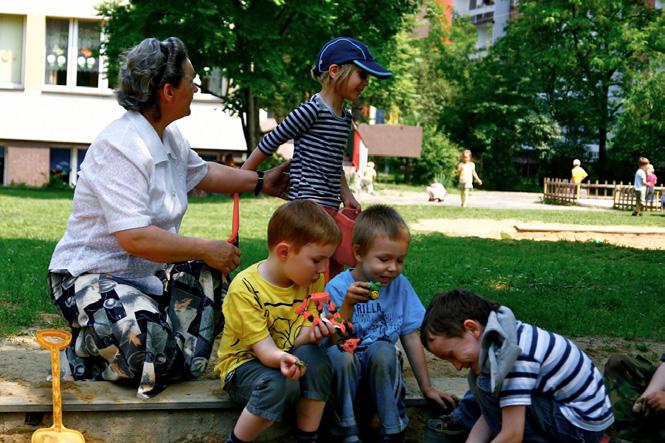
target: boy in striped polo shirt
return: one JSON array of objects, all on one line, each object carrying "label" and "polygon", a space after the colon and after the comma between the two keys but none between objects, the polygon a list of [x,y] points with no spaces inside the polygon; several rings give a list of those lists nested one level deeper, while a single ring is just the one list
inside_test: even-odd
[{"label": "boy in striped polo shirt", "polygon": [[588,356],[567,338],[516,320],[510,309],[465,290],[458,289],[435,297],[428,307],[421,329],[421,339],[425,347],[438,357],[450,361],[457,369],[468,368],[469,385],[482,413],[471,430],[468,441],[479,442],[574,442],[597,443],[602,439],[604,432],[614,421],[609,398],[604,387],[602,376]]}]

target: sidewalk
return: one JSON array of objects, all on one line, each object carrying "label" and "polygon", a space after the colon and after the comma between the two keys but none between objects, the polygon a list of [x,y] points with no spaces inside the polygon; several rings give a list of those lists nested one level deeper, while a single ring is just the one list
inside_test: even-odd
[{"label": "sidewalk", "polygon": [[[473,190],[467,204],[468,208],[506,209],[522,209],[586,211],[591,210],[612,210],[613,201],[609,199],[580,199],[578,206],[556,205],[543,204],[542,199],[542,193],[512,192],[491,191]],[[444,202],[428,202],[427,194],[423,187],[423,192],[388,190],[377,191],[374,195],[363,193],[356,196],[362,204],[382,203],[392,205],[435,205],[460,207],[460,194],[449,194]]]}]

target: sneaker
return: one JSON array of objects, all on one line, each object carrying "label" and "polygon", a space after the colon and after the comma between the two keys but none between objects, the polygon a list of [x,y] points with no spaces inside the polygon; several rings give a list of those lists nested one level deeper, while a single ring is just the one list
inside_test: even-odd
[{"label": "sneaker", "polygon": [[446,434],[451,435],[461,435],[469,432],[469,429],[462,424],[455,420],[452,415],[444,415],[433,419],[429,419],[426,424],[427,429],[434,431],[438,433]]}]

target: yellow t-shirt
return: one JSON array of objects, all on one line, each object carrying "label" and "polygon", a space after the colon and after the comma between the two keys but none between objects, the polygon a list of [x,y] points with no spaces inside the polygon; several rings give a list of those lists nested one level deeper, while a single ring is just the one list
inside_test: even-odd
[{"label": "yellow t-shirt", "polygon": [[572,179],[575,184],[580,184],[584,178],[586,178],[588,174],[587,173],[581,166],[575,166],[571,171],[571,173]]},{"label": "yellow t-shirt", "polygon": [[[226,376],[239,366],[258,357],[251,351],[251,346],[271,335],[278,348],[289,352],[293,347],[296,339],[303,327],[312,325],[303,316],[296,314],[295,310],[307,296],[314,292],[322,292],[324,288],[324,275],[318,281],[307,287],[292,286],[285,288],[274,285],[261,276],[258,270],[261,261],[240,272],[232,281],[229,287],[222,307],[225,323],[218,352],[219,361],[215,367],[215,371],[220,374],[223,388]],[[318,315],[313,302],[309,304],[309,311]]]}]

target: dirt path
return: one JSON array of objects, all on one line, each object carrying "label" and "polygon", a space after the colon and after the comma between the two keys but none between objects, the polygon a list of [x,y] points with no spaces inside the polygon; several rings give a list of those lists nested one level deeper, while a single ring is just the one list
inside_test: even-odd
[{"label": "dirt path", "polygon": [[[552,241],[567,240],[565,241],[599,242],[634,248],[665,250],[665,228],[641,228],[633,226],[598,226],[570,225],[553,223],[531,222],[527,223],[514,219],[504,219],[500,220],[484,219],[422,219],[411,225],[411,230],[423,232],[439,232],[454,236],[472,236],[484,238],[500,239],[504,238]],[[551,232],[526,232],[525,229],[551,229]]]}]

